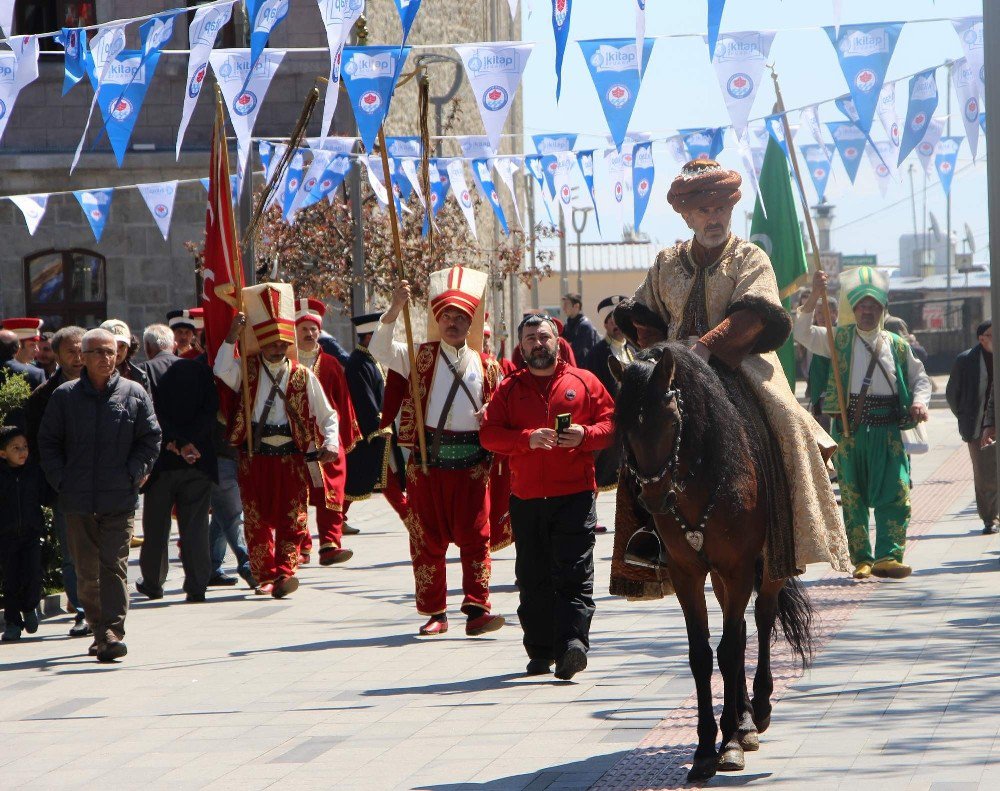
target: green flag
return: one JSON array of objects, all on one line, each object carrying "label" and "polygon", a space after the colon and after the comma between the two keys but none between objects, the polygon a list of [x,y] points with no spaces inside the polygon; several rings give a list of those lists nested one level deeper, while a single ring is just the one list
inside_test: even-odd
[{"label": "green flag", "polygon": [[[760,175],[760,191],[752,219],[750,240],[762,248],[769,255],[776,277],[779,291],[785,308],[791,310],[790,298],[804,282],[808,270],[789,172],[788,161],[781,147],[770,137]],[[793,342],[791,338],[777,352],[790,386],[795,389],[795,355]]]}]

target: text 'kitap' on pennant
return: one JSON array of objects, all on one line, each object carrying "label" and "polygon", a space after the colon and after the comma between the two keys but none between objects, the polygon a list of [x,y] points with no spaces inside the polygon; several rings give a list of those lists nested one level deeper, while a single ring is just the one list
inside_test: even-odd
[{"label": "text 'kitap' on pennant", "polygon": [[108,218],[113,192],[112,188],[98,190],[84,190],[74,191],[74,195],[80,205],[86,219],[92,230],[96,241],[99,243]]},{"label": "text 'kitap' on pennant", "polygon": [[910,80],[908,104],[906,116],[903,126],[897,165],[901,164],[914,148],[923,140],[939,102],[936,73],[936,68],[915,74]]},{"label": "text 'kitap' on pennant", "polygon": [[358,128],[358,132],[366,151],[371,152],[379,130],[388,112],[396,81],[410,52],[409,47],[382,46],[344,47],[342,63],[342,79],[350,99]]},{"label": "text 'kitap' on pennant", "polygon": [[749,31],[722,34],[713,48],[712,62],[718,78],[727,110],[731,119],[737,138],[742,138],[746,129],[751,109],[759,87],[775,33],[771,31]]},{"label": "text 'kitap' on pennant", "polygon": [[937,145],[935,153],[935,167],[946,197],[949,196],[956,167],[958,153],[963,139],[962,137],[953,136],[951,137],[942,137]]},{"label": "text 'kitap' on pennant", "polygon": [[24,218],[29,235],[33,236],[45,213],[49,196],[48,192],[43,194],[16,195],[9,198],[20,210]]},{"label": "text 'kitap' on pennant", "polygon": [[[290,0],[245,0],[247,20],[250,26],[250,69],[254,67],[265,49],[271,33],[289,14]],[[244,74],[245,80],[243,88],[248,87],[251,70]]]},{"label": "text 'kitap' on pennant", "polygon": [[209,66],[209,55],[214,47],[218,33],[230,20],[232,12],[232,5],[204,6],[197,10],[188,27],[189,43],[189,54],[187,76],[183,107],[175,145],[175,158],[179,159],[182,144],[190,119],[202,90]]},{"label": "text 'kitap' on pennant", "polygon": [[828,122],[827,126],[852,184],[854,183],[867,142],[867,135],[851,121],[839,121],[837,122]]},{"label": "text 'kitap' on pennant", "polygon": [[833,44],[858,115],[857,124],[865,134],[869,133],[887,70],[899,36],[904,23],[876,23],[859,25],[841,25],[838,32],[831,27],[824,28]]},{"label": "text 'kitap' on pennant", "polygon": [[326,32],[330,57],[330,68],[324,104],[322,121],[320,130],[322,135],[326,135],[331,127],[339,96],[342,58],[343,50],[356,22],[364,11],[365,0],[318,0],[318,5]]},{"label": "text 'kitap' on pennant", "polygon": [[138,184],[137,187],[165,241],[168,239],[170,224],[175,201],[178,182],[175,180],[159,183]]},{"label": "text 'kitap' on pennant", "polygon": [[[578,42],[587,65],[613,139],[616,146],[621,147],[627,132],[640,87],[645,67],[639,70],[640,55],[637,51],[635,41],[631,39],[592,39]],[[650,38],[644,40],[641,62],[647,64],[655,40]]]},{"label": "text 'kitap' on pennant", "polygon": [[552,22],[556,51],[555,63],[556,81],[556,99],[558,103],[561,93],[561,79],[564,56],[570,26],[572,10],[572,0],[552,0]]},{"label": "text 'kitap' on pennant", "polygon": [[654,166],[651,141],[635,145],[632,154],[632,179],[634,202],[634,229],[638,231],[647,208],[652,190],[654,175]]},{"label": "text 'kitap' on pennant", "polygon": [[490,145],[496,151],[499,147],[502,130],[511,110],[527,62],[534,44],[514,42],[480,43],[456,46],[455,49],[463,63],[469,83],[477,104]]}]

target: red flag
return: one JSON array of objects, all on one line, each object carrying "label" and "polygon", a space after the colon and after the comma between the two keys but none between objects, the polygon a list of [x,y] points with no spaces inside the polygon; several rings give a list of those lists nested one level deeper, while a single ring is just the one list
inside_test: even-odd
[{"label": "red flag", "polygon": [[208,363],[213,365],[219,346],[224,342],[237,310],[239,291],[243,283],[243,277],[239,246],[236,236],[231,189],[229,160],[221,105],[217,103],[210,162],[209,187],[204,252],[202,305],[204,309],[204,320]]}]

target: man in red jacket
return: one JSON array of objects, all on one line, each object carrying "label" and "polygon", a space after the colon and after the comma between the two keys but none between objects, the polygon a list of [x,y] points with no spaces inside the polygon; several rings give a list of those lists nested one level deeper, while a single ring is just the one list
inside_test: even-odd
[{"label": "man in red jacket", "polygon": [[558,359],[558,332],[551,318],[534,315],[526,317],[518,328],[519,346],[527,365],[503,380],[486,409],[479,437],[484,448],[508,456],[511,470],[510,514],[516,550],[516,574],[520,595],[518,614],[529,659],[527,674],[546,674],[556,662],[555,676],[567,680],[586,667],[590,625],[593,615],[594,531],[587,523],[596,493],[594,455],[612,442],[614,401],[595,375]]}]

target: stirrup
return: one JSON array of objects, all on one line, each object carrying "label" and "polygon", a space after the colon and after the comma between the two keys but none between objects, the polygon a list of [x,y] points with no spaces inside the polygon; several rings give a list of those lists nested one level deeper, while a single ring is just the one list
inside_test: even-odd
[{"label": "stirrup", "polygon": [[634,532],[627,541],[623,556],[623,560],[626,565],[649,569],[665,568],[667,564],[666,555],[661,539],[656,531],[644,526]]}]

